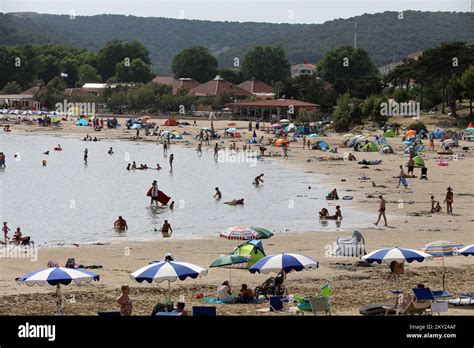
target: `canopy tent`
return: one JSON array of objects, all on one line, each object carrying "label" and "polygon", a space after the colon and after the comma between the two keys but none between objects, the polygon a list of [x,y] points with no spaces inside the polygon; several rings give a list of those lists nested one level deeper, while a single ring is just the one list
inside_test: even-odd
[{"label": "canopy tent", "polygon": [[284,128],[286,132],[296,132],[297,128],[295,124],[293,123],[290,124]]},{"label": "canopy tent", "polygon": [[358,231],[354,230],[351,237],[341,237],[337,239],[337,246],[335,250],[330,254],[334,256],[359,257],[366,254],[365,247],[365,240],[362,234]]},{"label": "canopy tent", "polygon": [[386,137],[395,137],[395,131],[392,129],[388,129],[388,130],[384,132],[383,136]]},{"label": "canopy tent", "polygon": [[364,145],[363,147],[363,151],[372,152],[378,152],[379,150],[376,144],[372,141],[371,141]]},{"label": "canopy tent", "polygon": [[78,126],[89,126],[89,122],[84,119],[79,119],[81,120],[76,121],[75,125]]},{"label": "canopy tent", "polygon": [[282,144],[289,145],[289,140],[286,138],[280,138],[282,139],[277,139],[274,143],[275,146],[280,147],[284,145]]},{"label": "canopy tent", "polygon": [[174,119],[167,119],[164,124],[164,126],[177,126],[177,121]]},{"label": "canopy tent", "polygon": [[394,153],[393,148],[389,145],[387,144],[382,146],[379,152],[382,153]]},{"label": "canopy tent", "polygon": [[416,167],[421,167],[419,168],[425,167],[425,163],[423,159],[423,158],[418,155],[419,156],[415,156],[413,159],[414,162]]},{"label": "canopy tent", "polygon": [[234,268],[249,268],[262,258],[266,256],[264,251],[262,242],[259,240],[251,240],[236,247],[232,255],[242,256],[247,258],[247,262],[235,266]]},{"label": "canopy tent", "polygon": [[320,140],[321,141],[318,141],[314,144],[312,148],[314,149],[325,150],[329,149],[329,145],[324,141]]}]

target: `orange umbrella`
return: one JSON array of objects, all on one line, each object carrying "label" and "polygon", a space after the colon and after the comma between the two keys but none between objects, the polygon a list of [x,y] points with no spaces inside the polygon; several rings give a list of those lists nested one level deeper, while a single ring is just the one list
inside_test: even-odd
[{"label": "orange umbrella", "polygon": [[148,120],[151,119],[151,116],[144,116],[143,118],[144,120]]},{"label": "orange umbrella", "polygon": [[470,122],[467,128],[474,128],[473,124],[474,123]]},{"label": "orange umbrella", "polygon": [[406,138],[414,136],[417,134],[416,130],[410,130],[405,133],[405,137],[408,137]]},{"label": "orange umbrella", "polygon": [[288,145],[289,143],[289,142],[287,138],[280,138],[282,139],[277,139],[274,144],[275,146],[280,147],[284,144]]}]

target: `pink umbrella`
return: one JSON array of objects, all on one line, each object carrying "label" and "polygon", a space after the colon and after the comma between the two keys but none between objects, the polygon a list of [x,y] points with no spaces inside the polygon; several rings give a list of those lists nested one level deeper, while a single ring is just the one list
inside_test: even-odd
[{"label": "pink umbrella", "polygon": [[244,227],[239,225],[240,226],[236,226],[230,227],[226,230],[224,232],[220,233],[220,237],[221,237],[234,240],[251,240],[258,239],[259,237],[258,233],[249,228]]},{"label": "pink umbrella", "polygon": [[277,123],[270,126],[273,128],[282,128],[283,126],[281,124]]}]

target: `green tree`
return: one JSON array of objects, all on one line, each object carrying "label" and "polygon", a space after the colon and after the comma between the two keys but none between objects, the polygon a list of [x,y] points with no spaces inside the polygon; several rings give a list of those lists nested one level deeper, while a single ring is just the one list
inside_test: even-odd
[{"label": "green tree", "polygon": [[39,101],[42,105],[50,109],[53,109],[56,103],[61,102],[65,99],[64,90],[66,87],[64,80],[59,77],[54,77],[51,81],[47,83],[45,91],[40,94],[35,96],[35,99]]},{"label": "green tree", "polygon": [[333,123],[334,129],[338,132],[343,132],[348,131],[351,124],[351,117],[350,119],[351,112],[350,97],[349,93],[345,93],[339,97],[336,104],[336,108],[333,117]]},{"label": "green tree", "polygon": [[470,115],[472,118],[473,114],[473,104],[472,102],[474,98],[474,65],[472,65],[467,69],[465,70],[461,77],[461,83],[464,88],[466,96],[470,101]]},{"label": "green tree", "polygon": [[67,77],[64,78],[65,82],[68,87],[76,87],[76,85],[78,78],[78,66],[79,62],[75,59],[70,57],[67,57],[62,60],[61,59],[60,65],[61,73],[66,73]]},{"label": "green tree", "polygon": [[79,67],[78,72],[79,86],[83,87],[82,86],[87,83],[96,83],[101,82],[102,78],[101,77],[97,72],[97,70],[90,65],[88,64],[84,64]]},{"label": "green tree", "polygon": [[286,81],[290,76],[290,66],[284,50],[280,47],[263,46],[257,46],[248,51],[242,63],[242,73],[244,80],[255,78],[269,84],[273,84],[279,81]]},{"label": "green tree", "polygon": [[123,62],[117,64],[116,69],[117,74],[116,75],[118,82],[140,82],[145,83],[151,80],[152,76],[149,66],[144,62],[140,58],[132,60],[130,66],[128,66]]},{"label": "green tree", "polygon": [[[356,49],[351,46],[340,46],[327,52],[323,59],[318,65],[318,74],[327,81],[334,84],[335,88],[338,93],[344,93],[351,90],[351,95],[357,95],[361,86],[365,88],[369,81],[378,77],[378,71],[366,50],[359,48]],[[371,81],[369,85],[374,84]]]},{"label": "green tree", "polygon": [[218,74],[224,79],[236,85],[241,84],[244,80],[241,71],[237,69],[233,69],[225,68],[227,69],[222,69],[218,70]]},{"label": "green tree", "polygon": [[216,58],[212,55],[208,49],[202,46],[193,46],[193,47],[185,49],[180,52],[174,57],[171,68],[175,78],[191,78],[202,83],[206,82],[216,76],[218,63]]},{"label": "green tree", "polygon": [[21,92],[21,88],[19,84],[15,81],[11,81],[13,82],[8,82],[5,86],[2,91],[3,94],[17,94]]}]

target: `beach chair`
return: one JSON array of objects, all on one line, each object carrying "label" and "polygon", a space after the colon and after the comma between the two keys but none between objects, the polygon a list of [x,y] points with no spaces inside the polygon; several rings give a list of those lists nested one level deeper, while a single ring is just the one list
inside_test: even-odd
[{"label": "beach chair", "polygon": [[284,303],[286,299],[285,297],[280,295],[281,296],[274,296],[270,297],[269,301],[270,307],[270,311],[272,312],[276,311],[280,311],[284,310]]},{"label": "beach chair", "polygon": [[192,316],[216,316],[217,314],[217,308],[212,306],[193,306],[192,309]]},{"label": "beach chair", "polygon": [[318,315],[318,312],[324,312],[326,316],[327,315],[331,315],[330,309],[330,305],[326,297],[322,296],[317,296],[319,297],[314,297],[309,299],[309,302],[314,315]]}]

